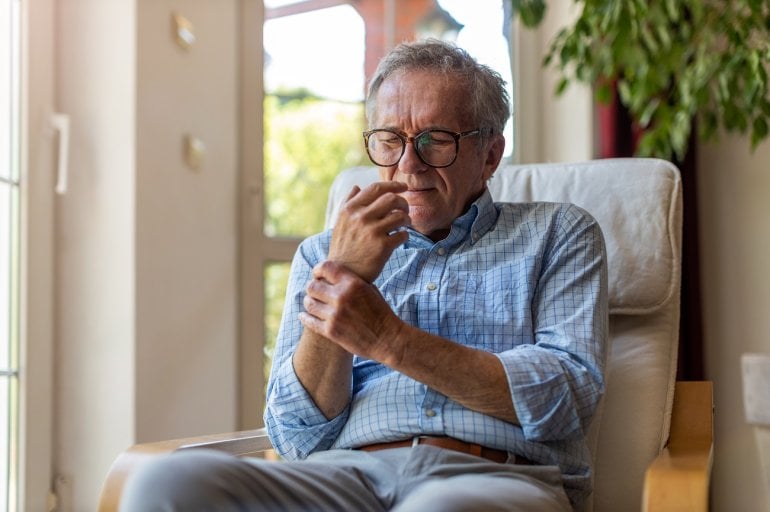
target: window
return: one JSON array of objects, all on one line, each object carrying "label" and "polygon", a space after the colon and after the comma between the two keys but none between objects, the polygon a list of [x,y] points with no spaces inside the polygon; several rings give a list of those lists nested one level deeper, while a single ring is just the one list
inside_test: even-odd
[{"label": "window", "polygon": [[[412,0],[405,2],[374,0],[264,0],[265,20],[263,28],[264,72],[263,123],[264,127],[263,204],[264,211],[262,232],[244,235],[256,237],[260,252],[263,289],[265,380],[283,304],[290,260],[301,239],[323,229],[328,188],[339,170],[361,165],[371,165],[364,151],[361,135],[365,125],[363,102],[367,80],[373,73],[381,56],[398,41],[434,37],[454,41],[482,62],[497,70],[511,86],[507,20],[503,0],[472,2],[465,0]],[[506,129],[507,155],[512,151],[512,130]]]},{"label": "window", "polygon": [[[302,238],[322,230],[328,189],[339,170],[368,163],[361,142],[361,133],[364,128],[364,69],[365,29],[363,19],[350,4],[320,9],[314,8],[314,1],[280,7],[287,2],[266,1],[266,21],[264,27],[264,50],[265,54],[263,118],[264,122],[264,209],[263,246],[278,238],[288,242],[288,252],[283,259],[266,260],[263,265],[265,314],[264,344],[266,376],[269,371],[274,342],[281,315],[291,256]],[[313,44],[297,44],[297,34],[303,34],[302,39]]]},{"label": "window", "polygon": [[17,509],[18,457],[18,370],[20,273],[19,262],[20,241],[19,234],[19,131],[19,3],[11,0],[1,0],[0,5],[0,89],[0,508],[7,510]]}]

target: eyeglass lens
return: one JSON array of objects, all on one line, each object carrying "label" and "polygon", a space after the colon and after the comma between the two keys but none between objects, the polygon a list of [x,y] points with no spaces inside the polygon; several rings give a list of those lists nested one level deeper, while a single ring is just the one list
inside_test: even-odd
[{"label": "eyeglass lens", "polygon": [[[441,130],[428,130],[417,135],[412,141],[419,156],[428,165],[438,167],[450,165],[456,157],[457,143],[454,133]],[[370,133],[367,142],[367,149],[370,157],[375,164],[386,167],[396,165],[404,153],[407,140],[401,135],[389,130],[376,130]]]}]

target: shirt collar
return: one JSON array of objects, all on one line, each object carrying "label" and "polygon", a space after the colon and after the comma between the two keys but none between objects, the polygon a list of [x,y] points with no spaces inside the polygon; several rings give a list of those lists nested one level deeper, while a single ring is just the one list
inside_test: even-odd
[{"label": "shirt collar", "polygon": [[[480,238],[493,228],[498,216],[498,212],[487,187],[480,196],[460,217],[453,221],[449,235],[443,240],[439,241],[434,245],[440,245],[446,248],[452,248],[467,240],[473,246]],[[406,246],[420,247],[433,246],[434,244],[430,239],[408,227],[410,237]]]}]

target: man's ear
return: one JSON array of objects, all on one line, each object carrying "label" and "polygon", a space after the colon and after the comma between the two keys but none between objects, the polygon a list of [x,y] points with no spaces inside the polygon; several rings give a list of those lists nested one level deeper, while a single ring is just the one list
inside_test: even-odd
[{"label": "man's ear", "polygon": [[489,180],[492,176],[497,168],[503,156],[505,145],[505,137],[501,134],[497,133],[492,136],[486,149],[484,168],[484,181]]}]

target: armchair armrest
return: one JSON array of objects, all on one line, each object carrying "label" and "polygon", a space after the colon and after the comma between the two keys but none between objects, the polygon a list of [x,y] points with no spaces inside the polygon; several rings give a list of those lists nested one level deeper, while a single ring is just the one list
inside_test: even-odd
[{"label": "armchair armrest", "polygon": [[644,512],[671,511],[707,511],[709,500],[709,485],[713,453],[713,386],[711,382],[687,382],[681,381],[676,383],[669,440],[668,444],[648,468],[645,477],[642,508]]},{"label": "armchair armrest", "polygon": [[122,490],[129,476],[141,466],[160,456],[166,455],[179,450],[200,449],[209,449],[218,450],[238,456],[250,456],[263,457],[272,448],[265,429],[261,428],[252,430],[230,433],[208,435],[135,445],[119,455],[111,467],[105,480],[100,497],[99,512],[118,512]]}]

